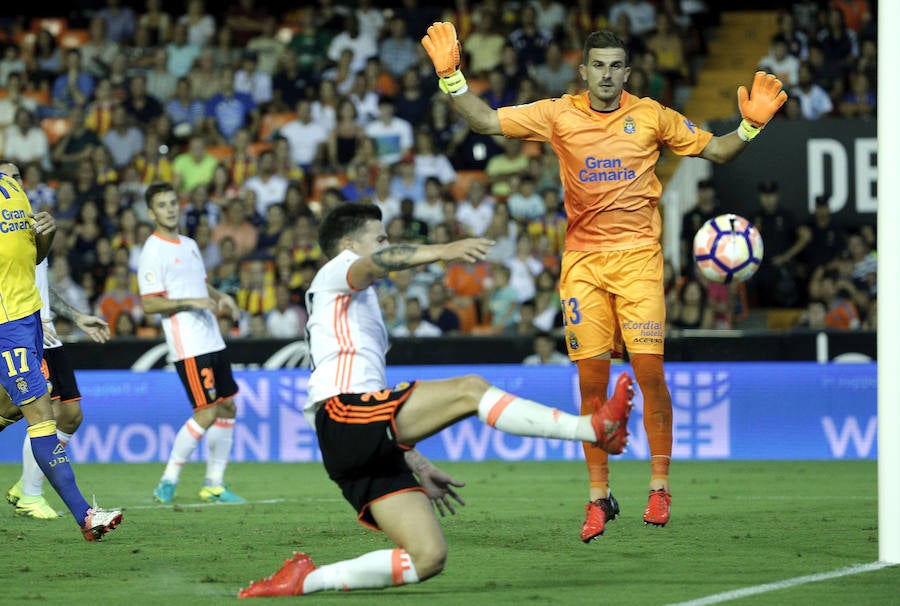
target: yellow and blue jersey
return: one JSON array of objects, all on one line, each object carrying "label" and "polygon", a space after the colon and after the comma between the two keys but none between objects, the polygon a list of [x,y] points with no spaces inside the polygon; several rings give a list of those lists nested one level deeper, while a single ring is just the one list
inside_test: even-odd
[{"label": "yellow and blue jersey", "polygon": [[30,203],[24,191],[14,179],[0,172],[0,324],[24,318],[41,309],[42,303],[35,279],[35,271],[37,251],[32,219],[28,216],[32,211]]}]

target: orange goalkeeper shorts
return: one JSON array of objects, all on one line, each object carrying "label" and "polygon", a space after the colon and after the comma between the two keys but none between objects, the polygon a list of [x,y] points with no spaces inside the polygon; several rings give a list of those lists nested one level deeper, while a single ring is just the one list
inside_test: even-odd
[{"label": "orange goalkeeper shorts", "polygon": [[659,244],[654,245],[621,251],[597,252],[565,251],[562,258],[560,289],[566,344],[570,359],[577,360],[589,358],[611,351],[621,351],[622,340],[629,354],[643,353],[663,355],[666,314],[663,282],[663,255]]}]

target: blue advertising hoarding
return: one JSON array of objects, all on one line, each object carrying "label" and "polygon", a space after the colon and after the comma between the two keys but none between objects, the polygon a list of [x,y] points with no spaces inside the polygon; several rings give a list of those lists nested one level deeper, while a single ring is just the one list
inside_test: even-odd
[{"label": "blue advertising hoarding", "polygon": [[[674,409],[673,458],[684,460],[795,460],[872,459],[876,458],[877,364],[757,363],[672,363],[665,366]],[[79,371],[77,375],[83,398],[84,422],[67,448],[75,462],[165,462],[176,433],[191,413],[187,398],[175,372],[163,370],[140,372],[116,371]],[[240,390],[236,400],[239,410],[232,460],[298,462],[321,460],[314,432],[305,421],[301,411],[306,400],[308,371],[300,369],[235,371]],[[422,454],[437,461],[518,460],[582,460],[581,444],[556,440],[511,436],[497,431],[470,417],[419,444]],[[512,393],[574,413],[580,408],[575,366],[531,367],[516,365],[482,366],[409,366],[388,368],[389,384],[416,379],[436,379],[473,373]],[[638,389],[629,428],[632,442],[622,459],[649,459],[642,413],[643,402]],[[20,461],[24,422],[0,432],[0,462]],[[613,366],[611,385],[629,366]],[[195,459],[205,458],[203,447],[195,453]]]}]

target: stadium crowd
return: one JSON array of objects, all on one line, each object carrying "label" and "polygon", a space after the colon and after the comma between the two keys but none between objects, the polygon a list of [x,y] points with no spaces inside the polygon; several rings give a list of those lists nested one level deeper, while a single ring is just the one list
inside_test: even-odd
[{"label": "stadium crowd", "polygon": [[[0,63],[0,156],[20,164],[33,208],[50,210],[60,227],[50,258],[53,287],[79,310],[104,316],[116,337],[158,337],[158,319],[143,313],[134,275],[141,246],[152,230],[142,192],[154,180],[172,181],[183,203],[183,232],[199,242],[213,287],[234,296],[243,312],[238,323],[222,317],[221,331],[230,337],[300,337],[306,322],[302,295],[324,259],[315,238],[318,219],[339,201],[373,202],[381,208],[391,241],[445,242],[465,235],[488,236],[497,242],[488,260],[474,265],[442,264],[398,272],[378,286],[385,319],[393,335],[429,336],[450,333],[535,335],[562,326],[557,284],[566,223],[556,159],[548,147],[480,135],[469,129],[437,87],[433,67],[418,41],[432,21],[453,20],[463,41],[469,84],[495,108],[581,90],[576,69],[587,32],[609,27],[627,42],[633,67],[626,89],[680,109],[703,62],[711,29],[718,21],[716,3],[670,0],[457,2],[447,11],[410,0],[385,5],[367,0],[344,4],[325,0],[281,15],[259,0],[233,0],[222,12],[202,0],[187,0],[174,11],[159,1],[106,0],[103,6],[58,18],[6,19]],[[827,208],[797,219],[777,204],[777,183],[760,183],[760,215],[752,220],[765,231],[768,266],[760,275],[779,288],[726,287],[669,269],[669,324],[674,328],[730,327],[753,306],[807,307],[801,322],[808,327],[874,328],[875,295],[874,229],[846,232],[831,223]],[[873,13],[865,0],[825,2],[795,1],[779,15],[779,31],[759,66],[780,76],[791,96],[776,120],[811,120],[829,116],[874,117],[877,61]],[[688,237],[717,210],[711,183],[701,183],[698,205],[686,214],[681,234]],[[77,329],[57,319],[61,336],[78,340]],[[782,294],[768,299],[753,292]]]}]

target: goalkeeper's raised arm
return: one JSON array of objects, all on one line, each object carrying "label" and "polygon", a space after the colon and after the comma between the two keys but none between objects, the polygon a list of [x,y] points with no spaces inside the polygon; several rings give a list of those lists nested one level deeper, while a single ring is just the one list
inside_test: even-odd
[{"label": "goalkeeper's raised arm", "polygon": [[449,22],[437,22],[430,26],[421,41],[433,64],[438,78],[439,88],[453,99],[455,108],[465,119],[473,130],[482,134],[503,135],[496,110],[490,107],[486,102],[470,91],[460,67],[461,55],[461,43],[458,39],[454,25]]}]

